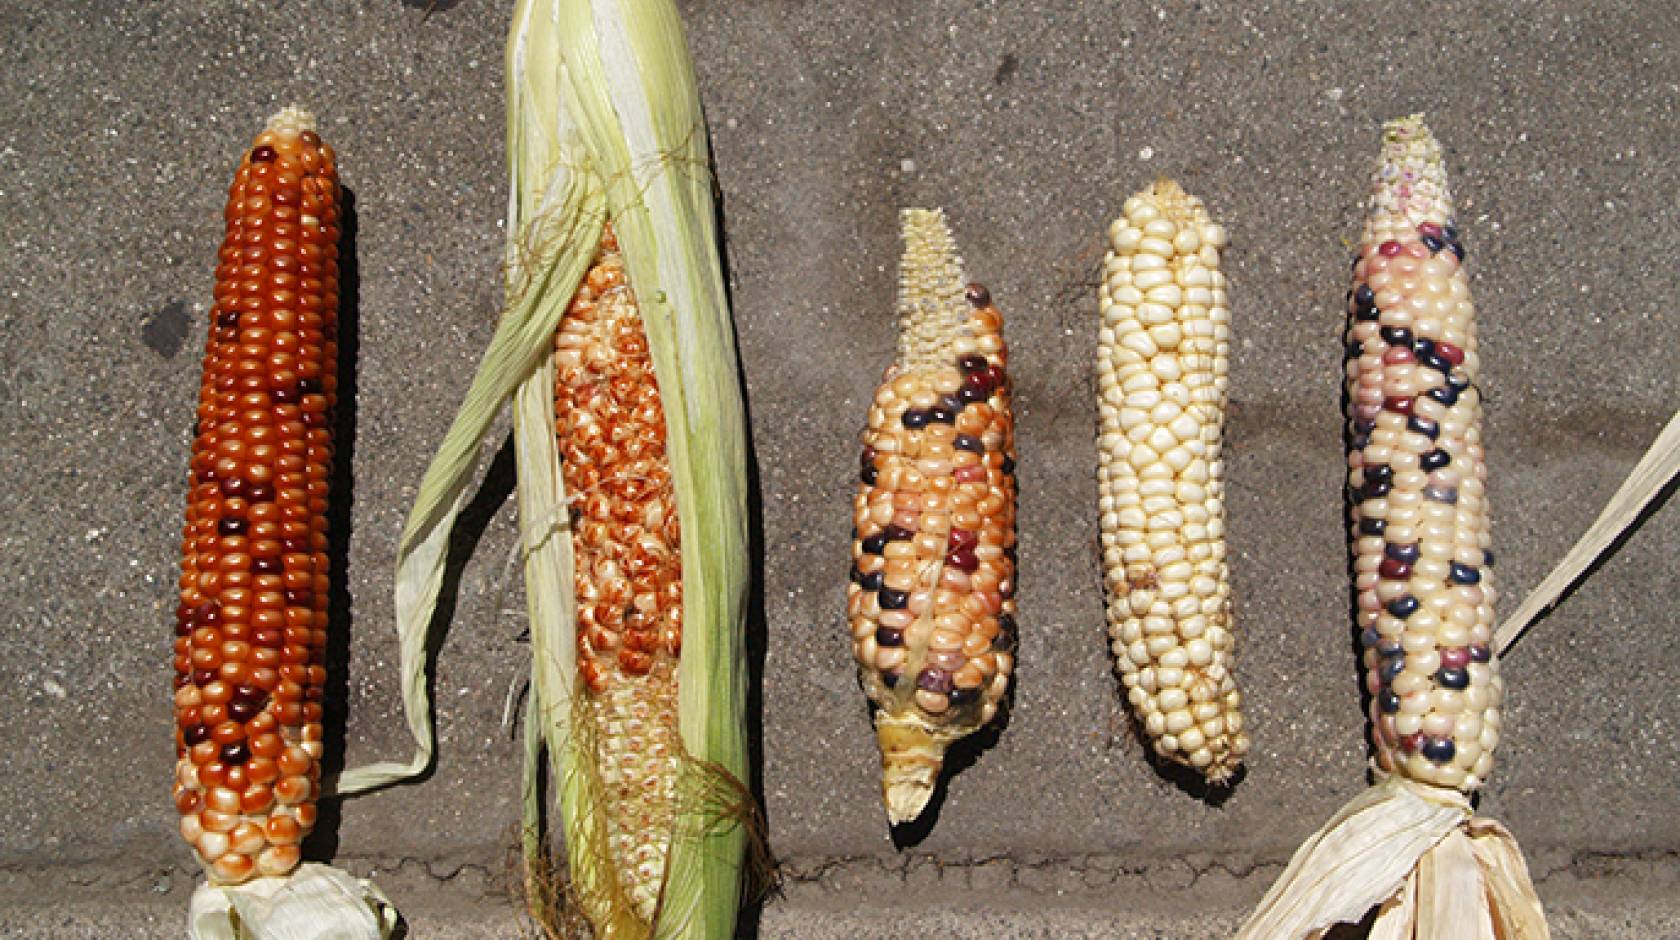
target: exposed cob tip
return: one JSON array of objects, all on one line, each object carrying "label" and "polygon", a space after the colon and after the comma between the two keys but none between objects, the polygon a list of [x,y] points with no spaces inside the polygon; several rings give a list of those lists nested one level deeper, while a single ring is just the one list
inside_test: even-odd
[{"label": "exposed cob tip", "polygon": [[901,226],[904,249],[899,274],[897,309],[900,322],[898,366],[901,371],[926,371],[949,365],[954,338],[972,333],[968,326],[973,306],[965,299],[961,260],[942,209],[906,209],[901,212]]},{"label": "exposed cob tip", "polygon": [[879,747],[882,755],[882,775],[883,797],[890,823],[898,825],[914,820],[922,813],[931,798],[951,736],[930,729],[913,715],[893,715],[878,711],[876,721]]},{"label": "exposed cob tip", "polygon": [[1422,114],[1415,114],[1385,122],[1382,148],[1373,182],[1363,240],[1367,244],[1414,235],[1420,225],[1427,223],[1443,226],[1451,223],[1455,215],[1441,147],[1424,122]]},{"label": "exposed cob tip", "polygon": [[268,119],[265,130],[280,135],[294,135],[316,130],[316,120],[313,114],[294,105],[289,105],[277,112]]}]

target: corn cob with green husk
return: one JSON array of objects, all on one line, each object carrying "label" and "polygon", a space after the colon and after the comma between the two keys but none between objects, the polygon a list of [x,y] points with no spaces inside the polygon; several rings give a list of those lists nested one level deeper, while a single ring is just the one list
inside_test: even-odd
[{"label": "corn cob with green husk", "polygon": [[193,897],[189,932],[197,938],[232,937],[239,922],[248,931],[277,932],[303,924],[347,937],[382,937],[395,919],[375,889],[323,864],[302,865],[301,843],[314,826],[320,793],[329,583],[327,522],[337,384],[340,203],[336,158],[307,112],[289,107],[274,115],[246,152],[229,190],[200,390],[175,627],[176,772],[173,793],[180,829],[210,878]]},{"label": "corn cob with green husk", "polygon": [[1219,254],[1227,237],[1201,204],[1171,181],[1163,180],[1127,200],[1112,226],[1100,297],[1102,315],[1098,355],[1102,548],[1112,649],[1133,711],[1159,757],[1194,768],[1215,784],[1227,782],[1249,748],[1232,667],[1233,632],[1224,542],[1222,431],[1228,381],[1229,312]]},{"label": "corn cob with green husk", "polygon": [[992,721],[1008,688],[1014,649],[1014,443],[1001,315],[982,286],[966,282],[942,211],[906,210],[902,215],[904,250],[898,289],[899,352],[875,395],[864,440],[861,481],[855,498],[852,584],[848,586],[848,616],[861,682],[877,708],[875,720],[883,764],[883,797],[893,824],[917,818],[931,797],[947,746]]},{"label": "corn cob with green husk", "polygon": [[1336,922],[1358,920],[1380,906],[1372,937],[1441,940],[1546,937],[1546,924],[1516,841],[1496,822],[1472,817],[1469,797],[1486,781],[1500,734],[1501,681],[1497,670],[1478,380],[1480,364],[1461,245],[1439,146],[1419,116],[1389,122],[1349,296],[1346,385],[1349,420],[1349,504],[1355,583],[1378,784],[1351,802],[1298,852],[1240,936],[1273,940],[1318,936]]},{"label": "corn cob with green husk", "polygon": [[[399,556],[397,610],[403,640],[409,719],[421,751],[409,765],[369,768],[361,785],[414,773],[428,763],[432,744],[421,666],[451,527],[463,503],[477,449],[499,410],[511,397],[533,658],[526,728],[524,855],[532,914],[553,932],[560,920],[581,913],[598,938],[729,938],[740,906],[754,806],[746,785],[744,610],[747,591],[745,425],[718,248],[704,124],[679,16],[666,0],[523,0],[516,7],[507,51],[510,194],[504,313],[462,408],[422,483]],[[545,752],[558,793],[567,867],[563,890],[551,879],[538,782]]]}]

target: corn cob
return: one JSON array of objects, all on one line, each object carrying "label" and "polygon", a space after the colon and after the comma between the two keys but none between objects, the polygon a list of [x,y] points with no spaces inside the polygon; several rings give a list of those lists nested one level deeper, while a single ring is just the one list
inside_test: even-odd
[{"label": "corn cob", "polygon": [[1219,255],[1227,237],[1198,200],[1164,179],[1127,200],[1112,227],[1100,297],[1102,320],[1098,353],[1102,548],[1112,649],[1131,706],[1158,756],[1196,769],[1213,783],[1227,782],[1249,748],[1232,669],[1233,635],[1224,541],[1222,429],[1227,392],[1229,313]]},{"label": "corn cob", "polygon": [[177,767],[173,790],[181,834],[194,848],[214,884],[290,873],[300,862],[299,844],[315,823],[320,770],[328,597],[327,506],[336,389],[339,196],[334,153],[316,134],[311,116],[288,108],[273,117],[246,154],[230,189],[198,405],[174,644]]},{"label": "corn cob", "polygon": [[560,324],[555,340],[557,437],[572,524],[577,602],[577,657],[601,779],[606,786],[607,844],[618,883],[644,921],[654,920],[674,819],[680,753],[676,667],[682,636],[682,565],[678,515],[665,445],[665,421],[644,327],[610,226],[603,236],[600,251]]},{"label": "corn cob", "polygon": [[861,478],[855,499],[852,583],[848,587],[848,616],[861,682],[875,706],[886,809],[894,825],[917,817],[930,799],[947,745],[993,720],[1008,687],[1015,638],[1014,443],[1001,315],[983,286],[965,283],[952,238],[941,211],[907,210],[901,215],[905,248],[898,289],[899,350],[869,409]]},{"label": "corn cob", "polygon": [[1348,414],[1348,492],[1354,576],[1378,782],[1354,798],[1300,848],[1239,934],[1239,940],[1289,940],[1319,936],[1337,922],[1358,921],[1377,908],[1371,935],[1412,940],[1542,939],[1550,935],[1520,849],[1503,825],[1474,816],[1469,797],[1487,780],[1500,731],[1501,681],[1497,672],[1488,530],[1473,311],[1440,148],[1418,115],[1389,122],[1349,296],[1345,370]]},{"label": "corn cob", "polygon": [[1379,766],[1423,783],[1474,791],[1488,778],[1500,732],[1501,681],[1493,641],[1494,601],[1477,376],[1479,370],[1473,314],[1452,203],[1438,145],[1416,117],[1389,124],[1384,165],[1376,184],[1349,295],[1346,383],[1348,409],[1350,522],[1357,605],[1374,748]]}]

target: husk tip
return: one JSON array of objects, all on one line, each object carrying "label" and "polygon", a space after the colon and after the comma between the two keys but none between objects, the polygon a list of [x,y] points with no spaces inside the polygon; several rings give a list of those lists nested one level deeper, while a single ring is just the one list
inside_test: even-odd
[{"label": "husk tip", "polygon": [[918,722],[882,715],[877,718],[877,731],[882,760],[882,781],[883,799],[890,823],[896,826],[919,818],[931,799],[942,765],[947,742],[931,733]]}]

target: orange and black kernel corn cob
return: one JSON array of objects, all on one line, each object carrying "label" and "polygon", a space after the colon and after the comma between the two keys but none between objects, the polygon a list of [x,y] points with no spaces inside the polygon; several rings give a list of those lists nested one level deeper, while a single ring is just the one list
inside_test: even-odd
[{"label": "orange and black kernel corn cob", "polygon": [[290,873],[300,861],[300,843],[315,823],[320,774],[329,580],[327,514],[336,382],[340,198],[334,153],[315,133],[310,115],[289,108],[272,117],[241,162],[229,192],[193,444],[174,647],[177,770],[173,790],[181,831],[216,884]]},{"label": "orange and black kernel corn cob", "polygon": [[614,234],[607,228],[598,255],[561,321],[555,340],[557,437],[573,535],[578,665],[605,800],[607,847],[618,884],[642,921],[654,921],[674,830],[682,749],[678,728],[677,666],[682,644],[683,589],[681,544],[674,486],[666,449],[666,423],[646,334]]},{"label": "orange and black kernel corn cob", "polygon": [[946,746],[993,720],[1009,686],[1016,630],[1014,434],[1002,317],[984,286],[964,283],[960,262],[942,211],[906,210],[902,217],[905,250],[899,283],[899,355],[884,377],[871,407],[854,510],[853,570],[848,592],[848,614],[853,652],[865,691],[877,707],[876,724],[883,762],[883,796],[893,824],[917,818],[931,796]]}]

